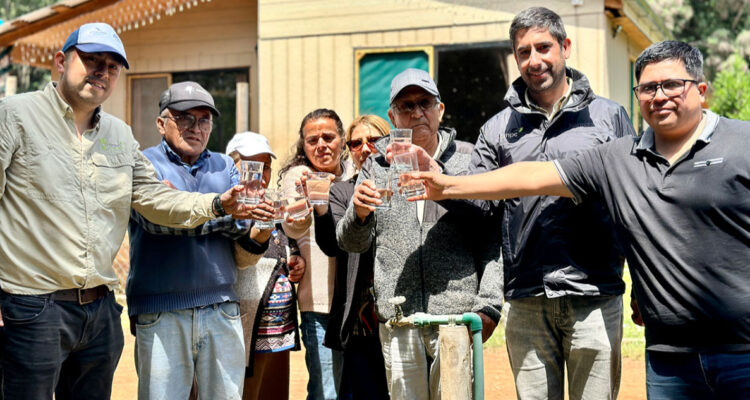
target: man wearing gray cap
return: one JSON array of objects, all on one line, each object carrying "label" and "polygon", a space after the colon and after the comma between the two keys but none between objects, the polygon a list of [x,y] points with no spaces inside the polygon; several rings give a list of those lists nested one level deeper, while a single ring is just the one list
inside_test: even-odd
[{"label": "man wearing gray cap", "polygon": [[61,78],[40,91],[13,96],[0,100],[0,300],[5,328],[2,393],[5,399],[51,399],[54,392],[57,399],[85,398],[109,399],[113,375],[122,351],[123,337],[120,320],[121,306],[116,303],[112,290],[119,284],[111,264],[122,242],[132,207],[147,218],[162,225],[192,227],[230,211],[244,217],[250,213],[236,202],[236,192],[233,188],[222,195],[178,192],[167,187],[156,178],[152,167],[138,149],[138,145],[126,124],[101,110],[101,104],[112,94],[122,68],[129,66],[122,42],[107,23],[85,24],[72,33],[53,60]]},{"label": "man wearing gray cap", "polygon": [[[358,178],[352,202],[337,227],[337,239],[342,249],[349,252],[364,252],[375,242],[374,281],[377,316],[381,323],[379,332],[383,351],[389,388],[392,399],[440,399],[439,382],[438,327],[419,328],[391,327],[384,323],[395,315],[395,308],[387,300],[403,295],[406,299],[402,306],[404,316],[420,312],[435,314],[459,314],[472,311],[478,312],[482,319],[484,340],[489,337],[500,317],[502,284],[502,266],[500,261],[498,221],[487,217],[480,208],[466,202],[407,202],[404,196],[393,196],[390,210],[375,209],[380,202],[374,183],[375,178],[388,174],[390,166],[385,157],[390,138],[386,137],[375,144],[379,154],[367,159]],[[437,87],[427,72],[415,69],[407,69],[392,79],[389,116],[396,128],[412,129],[413,144],[420,147],[438,161],[444,170],[456,175],[467,174],[472,145],[455,140],[456,130],[439,128],[444,109]]]},{"label": "man wearing gray cap", "polygon": [[[128,309],[136,336],[136,367],[139,378],[139,399],[188,398],[195,375],[200,398],[241,399],[245,368],[244,346],[238,299],[233,289],[237,277],[232,243],[249,246],[248,234],[250,225],[227,216],[210,221],[191,230],[180,230],[151,223],[133,210],[129,229],[130,237],[131,265],[126,289]],[[146,149],[143,153],[153,164],[158,177],[179,190],[202,193],[225,190],[239,184],[239,175],[232,159],[223,154],[206,150],[212,127],[212,117],[219,115],[211,95],[197,83],[188,81],[174,84],[162,94],[159,103],[161,113],[156,119],[156,127],[163,138],[159,145]]]}]

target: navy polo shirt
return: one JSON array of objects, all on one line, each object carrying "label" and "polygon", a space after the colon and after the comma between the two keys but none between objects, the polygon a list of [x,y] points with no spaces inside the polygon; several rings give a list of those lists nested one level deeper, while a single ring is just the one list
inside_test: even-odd
[{"label": "navy polo shirt", "polygon": [[624,245],[633,280],[633,286],[646,327],[647,350],[679,352],[702,351],[750,351],[750,122],[727,119],[705,110],[705,129],[691,149],[672,165],[653,149],[653,130],[647,130],[641,138],[623,138],[596,147],[573,158],[554,161],[562,180],[576,198],[595,197],[606,204]]}]

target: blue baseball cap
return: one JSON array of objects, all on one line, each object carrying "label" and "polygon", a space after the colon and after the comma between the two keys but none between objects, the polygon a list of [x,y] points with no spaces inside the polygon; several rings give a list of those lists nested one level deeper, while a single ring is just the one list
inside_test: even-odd
[{"label": "blue baseball cap", "polygon": [[108,52],[113,53],[120,59],[126,69],[130,69],[125,52],[124,47],[119,37],[111,26],[105,23],[89,23],[83,25],[70,34],[61,50],[65,52],[73,46],[83,52],[90,53]]}]

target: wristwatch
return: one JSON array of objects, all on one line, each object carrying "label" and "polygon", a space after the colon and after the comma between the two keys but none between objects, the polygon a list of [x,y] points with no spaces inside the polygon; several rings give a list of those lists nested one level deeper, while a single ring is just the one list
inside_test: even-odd
[{"label": "wristwatch", "polygon": [[217,194],[214,198],[212,202],[212,210],[214,214],[218,217],[222,217],[227,215],[227,214],[223,207],[221,203],[221,195]]}]

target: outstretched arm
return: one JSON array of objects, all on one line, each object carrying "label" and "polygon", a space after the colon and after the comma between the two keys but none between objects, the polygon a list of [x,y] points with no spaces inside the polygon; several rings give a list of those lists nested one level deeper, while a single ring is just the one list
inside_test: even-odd
[{"label": "outstretched arm", "polygon": [[426,190],[426,194],[409,198],[410,201],[419,200],[466,199],[498,200],[535,195],[549,195],[573,198],[573,194],[564,184],[553,162],[518,162],[502,168],[485,173],[467,176],[449,176],[432,172],[415,172],[406,174],[413,178],[423,180]]}]

